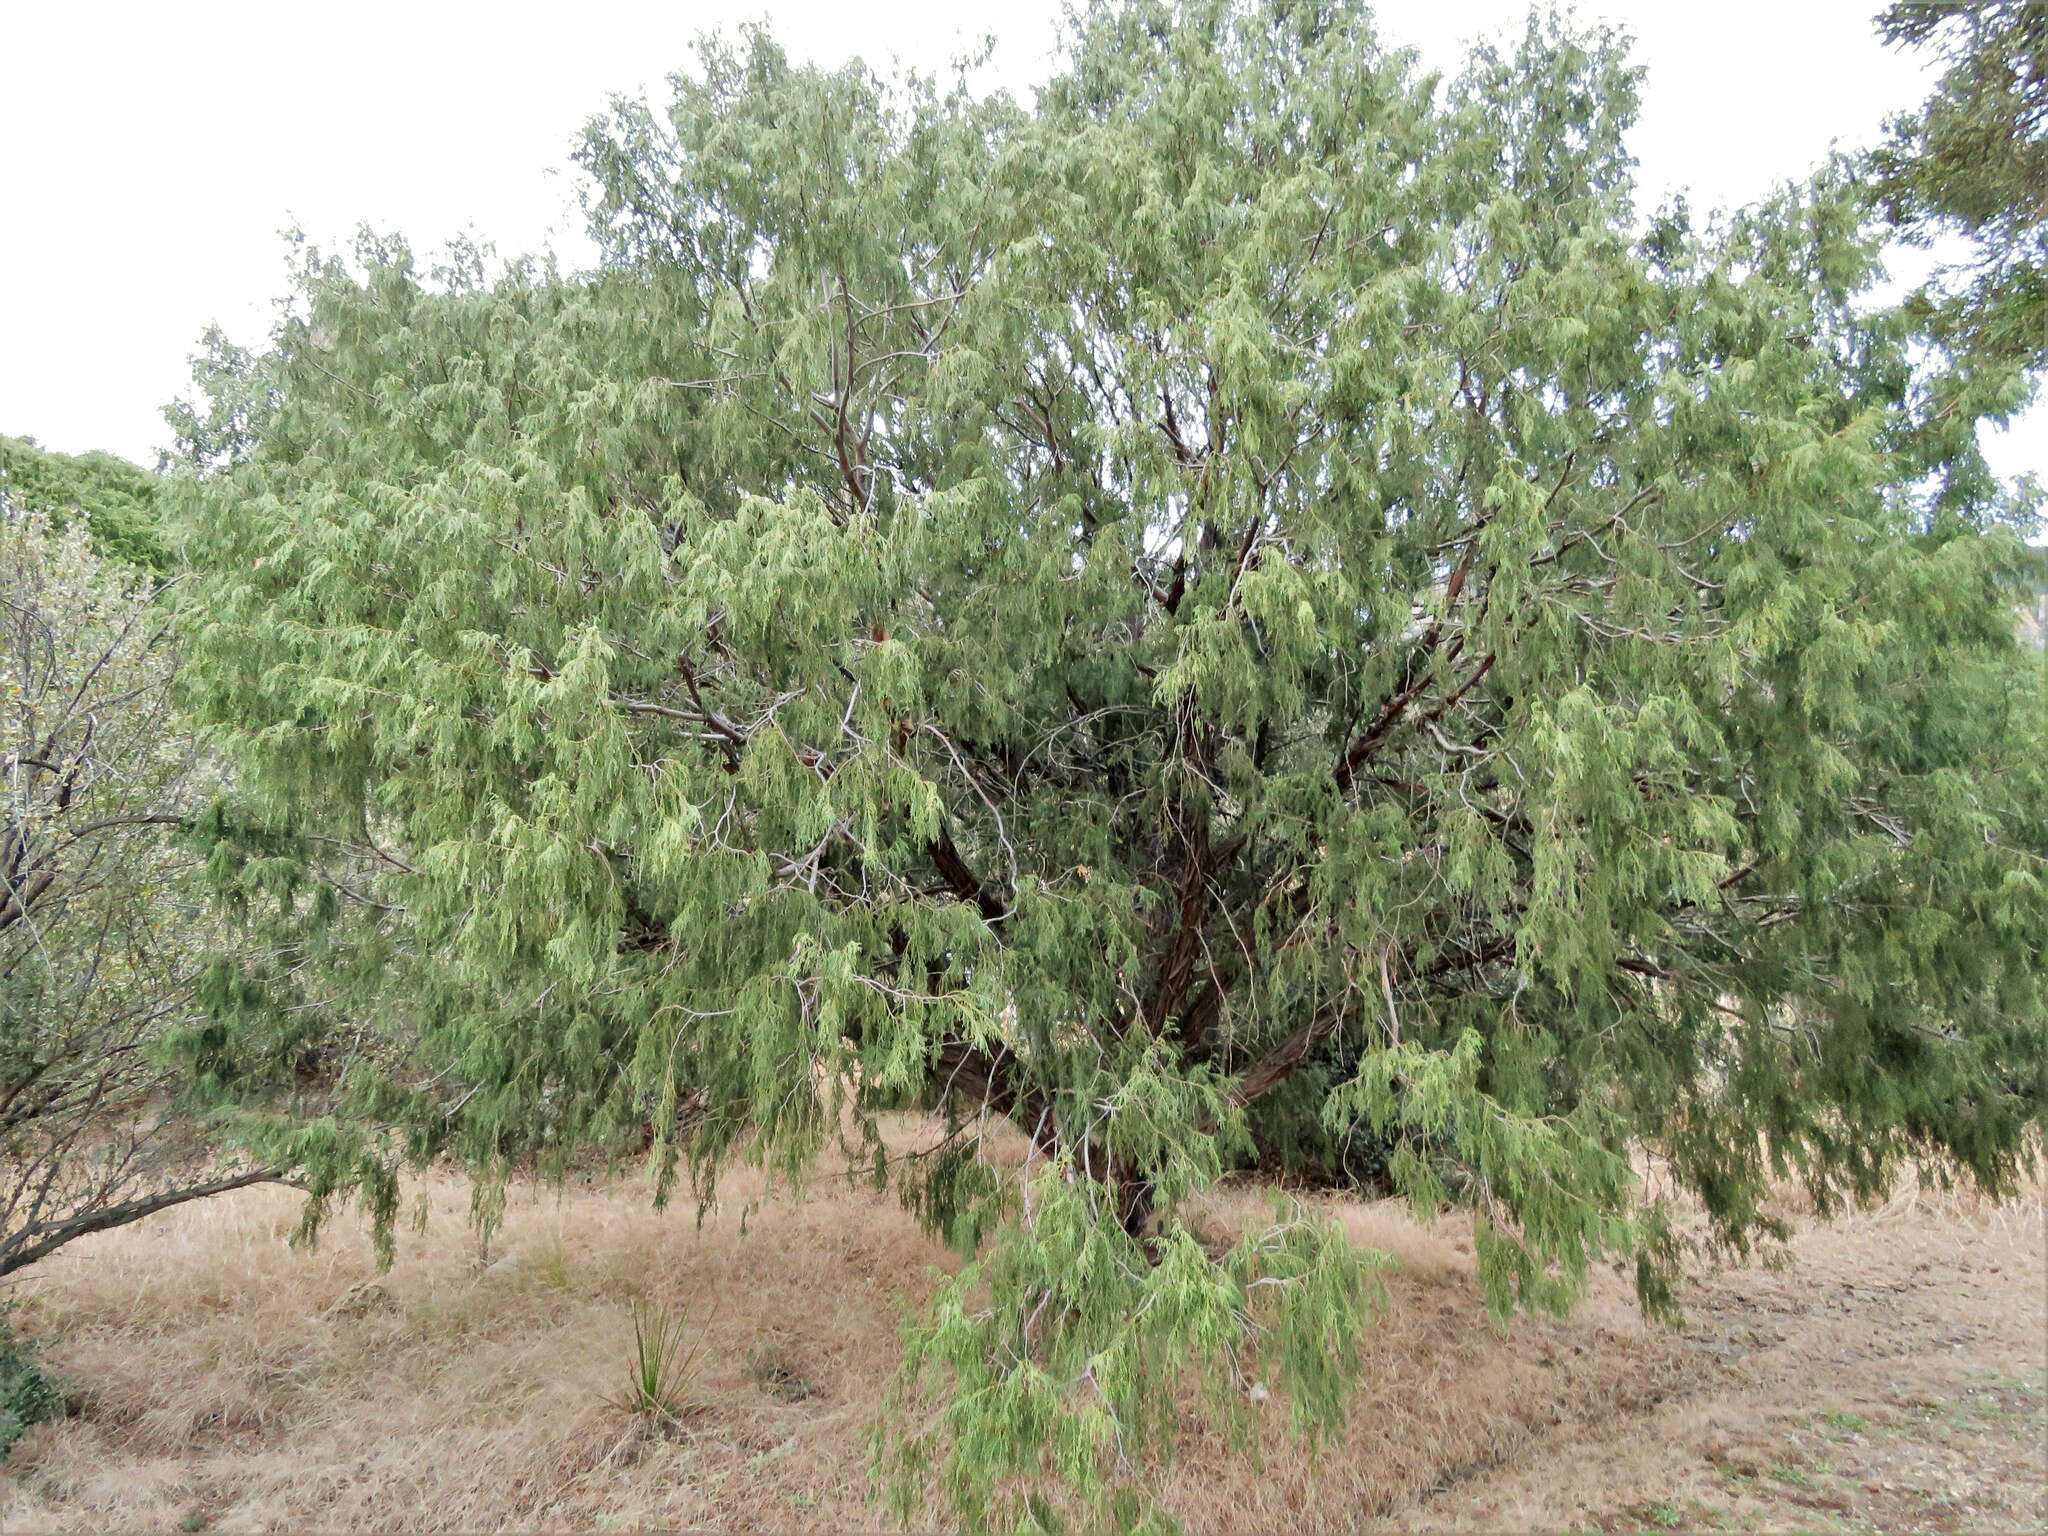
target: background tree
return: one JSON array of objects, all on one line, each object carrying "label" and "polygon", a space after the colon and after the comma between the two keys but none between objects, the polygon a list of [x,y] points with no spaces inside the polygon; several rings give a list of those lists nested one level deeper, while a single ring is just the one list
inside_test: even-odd
[{"label": "background tree", "polygon": [[0,497],[16,508],[42,511],[53,531],[63,532],[75,517],[82,519],[92,550],[102,558],[162,573],[170,568],[159,525],[156,476],[110,453],[66,455],[41,448],[31,439],[0,436]]},{"label": "background tree", "polygon": [[[1364,1130],[1387,1144],[1389,1177],[1423,1208],[1469,1207],[1493,1306],[1566,1306],[1600,1259],[1635,1263],[1646,1303],[1665,1306],[1679,1235],[1631,1171],[1648,1148],[1707,1211],[1706,1240],[1741,1248],[1772,1227],[1759,1202],[1788,1173],[1823,1206],[1880,1195],[1909,1159],[2006,1189],[2040,1119],[2045,768],[2039,676],[2013,665],[2014,513],[1978,466],[1923,503],[1904,323],[1857,308],[1875,261],[1854,189],[1832,175],[1710,229],[1634,209],[1624,145],[1635,80],[1614,39],[1535,28],[1440,91],[1348,4],[1096,6],[1037,104],[793,66],[764,33],[709,47],[664,111],[622,100],[584,136],[598,273],[460,263],[429,283],[395,240],[313,263],[265,369],[271,402],[247,452],[187,486],[196,694],[245,773],[216,865],[259,870],[310,932],[319,884],[290,896],[298,852],[347,848],[366,882],[325,914],[387,958],[321,978],[335,1018],[408,1042],[407,1077],[357,1071],[356,1101],[488,1172],[653,1132],[663,1190],[685,1162],[700,1192],[738,1155],[794,1181],[843,1140],[971,1257],[908,1336],[905,1386],[944,1405],[883,1435],[879,1454],[905,1512],[934,1485],[964,1523],[1050,1522],[1069,1498],[1123,1522],[1186,1409],[1241,1426],[1254,1375],[1290,1398],[1304,1430],[1339,1413],[1372,1297],[1369,1257],[1296,1208],[1215,1254],[1185,1224],[1186,1200],[1242,1158]],[[948,1134],[907,1161],[885,1156],[879,1113],[908,1099],[947,1111]]]},{"label": "background tree", "polygon": [[184,1093],[189,1080],[177,1043],[199,1023],[193,992],[205,950],[214,937],[194,856],[176,837],[207,790],[206,763],[171,701],[176,659],[158,580],[94,555],[95,529],[76,508],[61,534],[43,513],[15,505],[13,484],[0,500],[0,1009],[0,1276],[25,1267],[79,1237],[134,1221],[165,1207],[279,1176],[268,1167],[216,1157]]}]

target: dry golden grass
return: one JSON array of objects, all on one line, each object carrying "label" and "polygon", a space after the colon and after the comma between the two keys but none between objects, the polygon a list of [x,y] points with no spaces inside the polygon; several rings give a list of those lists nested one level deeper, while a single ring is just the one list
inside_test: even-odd
[{"label": "dry golden grass", "polygon": [[[191,1520],[219,1530],[871,1529],[863,1439],[897,1359],[897,1326],[948,1260],[889,1196],[826,1180],[804,1201],[775,1200],[740,1221],[760,1182],[736,1178],[699,1230],[692,1205],[657,1215],[637,1179],[515,1191],[488,1264],[479,1264],[460,1181],[434,1176],[419,1186],[430,1212],[427,1236],[402,1235],[396,1267],[380,1278],[358,1224],[338,1217],[313,1252],[287,1246],[298,1212],[290,1191],[251,1189],[72,1246],[24,1286],[25,1328],[53,1339],[54,1364],[96,1395],[84,1416],[33,1430],[9,1460],[0,1523],[4,1531],[174,1529]],[[1723,1362],[1710,1348],[1640,1322],[1624,1283],[1608,1275],[1570,1320],[1528,1319],[1503,1336],[1489,1325],[1473,1279],[1468,1235],[1453,1222],[1425,1231],[1394,1205],[1327,1201],[1358,1242],[1396,1256],[1348,1437],[1312,1463],[1284,1437],[1284,1403],[1272,1401],[1259,1469],[1197,1435],[1186,1445],[1165,1486],[1166,1503],[1196,1532],[1350,1530],[1379,1516],[1413,1524],[1435,1489],[1468,1492],[1485,1472],[1607,1432],[1705,1386]],[[704,1331],[701,1410],[666,1437],[643,1433],[614,1406],[630,1367],[632,1306],[689,1306]],[[1225,1231],[1263,1211],[1265,1191],[1247,1186],[1216,1195],[1203,1219]]]}]

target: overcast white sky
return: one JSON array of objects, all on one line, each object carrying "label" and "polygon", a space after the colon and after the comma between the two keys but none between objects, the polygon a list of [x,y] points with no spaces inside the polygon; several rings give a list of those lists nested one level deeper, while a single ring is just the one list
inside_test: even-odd
[{"label": "overcast white sky", "polygon": [[[261,340],[284,275],[278,230],[295,222],[320,244],[340,244],[362,220],[404,233],[424,252],[465,227],[508,254],[552,243],[572,264],[584,258],[565,155],[577,127],[612,91],[658,89],[701,32],[767,16],[791,53],[829,64],[853,55],[936,70],[989,34],[998,42],[987,80],[1024,95],[1049,73],[1060,0],[861,4],[848,0],[583,0],[574,4],[353,1],[349,4],[0,3],[0,430],[71,452],[103,447],[148,464],[167,437],[159,409],[187,385],[186,357],[213,320],[244,342]],[[1746,202],[1809,170],[1830,148],[1870,143],[1887,115],[1924,99],[1934,74],[1922,61],[1880,48],[1869,23],[1881,0],[1579,0],[1578,15],[1621,23],[1649,71],[1634,145],[1648,201],[1683,188],[1698,208]],[[1527,0],[1381,0],[1380,29],[1391,42],[1417,45],[1429,67],[1453,71],[1468,39],[1520,26]],[[1986,444],[2001,471],[2048,470],[2048,411],[2042,408]]]}]

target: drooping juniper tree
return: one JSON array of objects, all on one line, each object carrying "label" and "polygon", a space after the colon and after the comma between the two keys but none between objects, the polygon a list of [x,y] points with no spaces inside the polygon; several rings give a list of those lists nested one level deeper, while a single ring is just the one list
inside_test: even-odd
[{"label": "drooping juniper tree", "polygon": [[[1041,1518],[1044,1484],[1104,1500],[1167,1445],[1190,1373],[1230,1419],[1255,1368],[1316,1424],[1339,1411],[1370,1292],[1365,1261],[1298,1210],[1216,1255],[1183,1224],[1188,1197],[1245,1159],[1366,1129],[1418,1203],[1472,1208],[1493,1304],[1565,1305],[1598,1259],[1631,1260],[1657,1303],[1678,1245],[1631,1169],[1646,1151],[1703,1204],[1717,1241],[1746,1243],[1774,1178],[1796,1173],[1823,1203],[1876,1194],[1910,1158],[2004,1188],[2039,1122],[2047,785],[2038,670],[2017,665],[2009,612],[2020,508],[1948,495],[1931,511],[1895,450],[1912,381],[1902,323],[1856,309],[1874,261],[1851,191],[1827,178],[1710,228],[1634,209],[1623,139],[1635,82],[1614,41],[1541,30],[1438,89],[1347,4],[1100,6],[1035,105],[793,66],[764,34],[710,47],[664,111],[621,101],[582,140],[601,270],[420,273],[396,244],[309,268],[246,446],[189,492],[197,686],[238,747],[254,861],[224,840],[217,867],[282,888],[295,849],[360,849],[363,887],[332,914],[376,929],[382,961],[322,977],[327,1005],[408,1045],[377,1111],[485,1167],[653,1133],[656,1165],[707,1183],[736,1155],[796,1177],[846,1135],[974,1258],[909,1335],[907,1377],[947,1405],[883,1447],[902,1499],[935,1484],[965,1522]],[[881,1157],[877,1114],[910,1102],[951,1114],[945,1146],[904,1163]],[[1018,1175],[977,1155],[1002,1121],[1030,1148]]]}]

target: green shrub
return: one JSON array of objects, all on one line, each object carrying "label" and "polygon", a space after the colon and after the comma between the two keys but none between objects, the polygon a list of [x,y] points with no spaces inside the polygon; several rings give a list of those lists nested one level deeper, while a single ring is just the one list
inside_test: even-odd
[{"label": "green shrub", "polygon": [[36,1343],[16,1334],[12,1324],[13,1303],[0,1304],[0,1458],[4,1458],[12,1446],[30,1426],[62,1415],[63,1396],[42,1364]]}]

